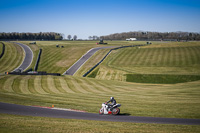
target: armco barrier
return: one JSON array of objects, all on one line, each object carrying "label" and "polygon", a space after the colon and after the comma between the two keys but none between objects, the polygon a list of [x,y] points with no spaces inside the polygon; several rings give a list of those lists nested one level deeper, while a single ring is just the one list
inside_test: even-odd
[{"label": "armco barrier", "polygon": [[114,48],[109,50],[109,52],[103,57],[101,61],[100,61],[88,71],[82,76],[85,77],[92,71],[100,64],[104,61],[107,56],[113,51],[111,50],[115,50],[123,48],[132,47],[144,46],[147,44],[143,45],[137,45],[123,46]]},{"label": "armco barrier", "polygon": [[58,73],[50,73],[42,72],[38,72],[32,71],[34,72],[21,72],[23,73],[17,72],[10,72],[7,74],[18,75],[48,75],[59,76],[62,74]]},{"label": "armco barrier", "polygon": [[40,61],[40,57],[42,52],[42,49],[40,47],[39,51],[36,63],[34,69],[34,71],[37,71],[39,62]]},{"label": "armco barrier", "polygon": [[4,54],[5,50],[5,44],[1,42],[3,46],[2,49],[2,51],[0,55],[0,59]]}]

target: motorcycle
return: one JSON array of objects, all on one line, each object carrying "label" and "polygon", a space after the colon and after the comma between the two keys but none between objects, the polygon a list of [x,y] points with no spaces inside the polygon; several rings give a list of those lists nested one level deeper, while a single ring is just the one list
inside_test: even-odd
[{"label": "motorcycle", "polygon": [[99,113],[101,115],[105,114],[118,115],[120,113],[120,109],[118,107],[122,106],[120,105],[122,104],[117,104],[112,107],[114,108],[109,107],[109,105],[106,101],[105,103],[102,103],[102,108],[100,108]]}]

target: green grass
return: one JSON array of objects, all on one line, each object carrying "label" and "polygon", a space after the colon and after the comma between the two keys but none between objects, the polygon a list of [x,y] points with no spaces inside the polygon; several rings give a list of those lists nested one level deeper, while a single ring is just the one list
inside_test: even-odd
[{"label": "green grass", "polygon": [[96,69],[91,73],[88,75],[88,77],[93,78],[95,78],[99,70],[99,68]]},{"label": "green grass", "polygon": [[[36,43],[38,44],[34,45],[29,45],[30,41],[22,41],[19,43],[22,43],[27,45],[31,48],[34,53],[34,55],[33,62],[29,68],[33,69],[37,58],[39,48],[42,48],[42,53],[38,68],[38,71],[46,71],[50,73],[63,73],[72,65],[84,54],[90,49],[96,47],[106,47],[104,46],[106,45],[95,45],[97,44],[95,43],[99,41],[37,41]],[[119,41],[106,41],[109,43],[105,46],[116,46],[139,44],[145,44],[145,42],[137,42]],[[86,65],[79,71],[80,73],[75,74],[81,76],[91,68],[91,64],[87,65],[89,66]],[[102,52],[101,55],[97,55],[97,61],[98,59],[102,59],[100,57],[103,57]],[[64,46],[64,48],[56,48],[57,43],[60,46]],[[103,50],[101,51],[105,51],[107,50]]]},{"label": "green grass", "polygon": [[[106,49],[98,51],[93,57],[84,64],[74,76],[36,76],[0,75],[0,102],[11,103],[30,106],[35,105],[51,107],[53,105],[57,107],[84,110],[93,113],[98,113],[102,103],[108,100],[110,96],[114,96],[118,103],[122,104],[121,109],[121,113],[136,116],[166,117],[175,118],[185,118],[200,119],[200,85],[200,80],[196,81],[188,81],[188,80],[200,75],[199,64],[199,42],[175,43],[171,43],[153,42],[153,44],[148,46],[137,48],[129,48],[113,51],[103,63],[99,67],[95,69],[92,77],[96,78],[80,77],[104,57],[108,50]],[[60,119],[11,115],[1,114],[0,118],[0,132],[199,132],[199,126],[193,126],[145,124],[140,124],[117,122],[107,122],[80,120]],[[94,43],[97,41],[38,41],[36,45],[29,45],[27,41],[20,42],[31,47],[34,53],[34,60],[31,66],[33,69],[39,48],[43,49],[41,60],[39,66],[38,71],[57,72],[62,73],[91,48],[101,46]],[[7,50],[6,57],[2,61],[0,58],[0,70],[7,71],[15,68],[22,58],[23,52],[18,52],[18,46],[11,43],[6,43]],[[148,80],[152,80],[152,76],[156,81],[160,81],[160,77],[154,77],[154,75],[162,75],[168,79],[177,78],[182,75],[181,79],[186,78],[187,82],[172,84],[157,84],[123,82],[127,80],[126,74],[139,74],[139,76],[147,75]],[[145,42],[110,41],[106,41],[108,46],[115,45],[119,46],[124,45],[145,44]],[[55,48],[56,44],[64,45],[64,48]],[[17,56],[12,62],[11,56]],[[169,77],[166,75],[175,75]],[[21,57],[18,55],[20,53]]]},{"label": "green grass", "polygon": [[153,74],[127,74],[126,77],[127,75],[126,81],[128,82],[145,83],[149,83],[166,84],[172,84],[188,82],[200,80],[200,75],[169,75]]},{"label": "green grass", "polygon": [[0,120],[1,129],[0,127],[0,132],[4,132],[5,133],[9,132],[16,133],[23,133],[27,132],[36,133],[40,132],[47,133],[58,133],[62,132],[67,133],[75,133],[79,132],[84,133],[93,132],[114,133],[118,132],[123,133],[136,133],[141,132],[162,133],[188,133],[188,132],[192,133],[196,133],[200,130],[200,126],[175,125],[159,124],[140,124],[136,123],[116,122],[94,121],[85,120],[63,119],[52,118],[38,117],[25,116],[13,115],[0,114],[1,122]]},{"label": "green grass", "polygon": [[4,55],[0,60],[0,73],[3,73],[12,71],[20,65],[24,57],[24,53],[21,47],[15,44],[7,42],[4,42],[5,46],[5,51]]},{"label": "green grass", "polygon": [[[159,42],[146,46],[140,47],[126,48],[113,51],[107,58],[99,67],[99,70],[97,74],[96,79],[100,79],[115,80],[126,81],[126,76],[123,75],[134,73],[132,74],[144,74],[169,75],[200,75],[200,53],[199,55],[200,47],[200,43],[198,42],[186,42],[178,43],[180,42],[166,43]],[[150,82],[149,80],[148,83]]]},{"label": "green grass", "polygon": [[0,102],[4,102],[17,104],[28,105],[50,106],[55,105],[55,107],[69,108],[74,109],[84,110],[93,113],[98,113],[99,108],[101,107],[101,103],[107,101],[111,95],[116,98],[117,102],[122,104],[121,113],[127,113],[136,116],[168,117],[179,118],[200,118],[200,96],[199,98],[200,90],[199,85],[200,81],[168,85],[164,84],[145,84],[125,82],[116,81],[110,80],[99,80],[92,78],[86,78],[67,76],[14,76],[11,75],[7,76],[1,76],[0,81],[0,95],[1,99]]}]

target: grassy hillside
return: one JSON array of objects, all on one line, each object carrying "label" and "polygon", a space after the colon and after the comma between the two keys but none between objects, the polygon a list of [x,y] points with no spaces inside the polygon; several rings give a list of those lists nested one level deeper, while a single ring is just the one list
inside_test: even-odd
[{"label": "grassy hillside", "polygon": [[[42,48],[42,53],[40,61],[38,68],[38,71],[46,71],[50,73],[63,73],[72,65],[84,54],[90,49],[96,47],[101,47],[117,45],[118,46],[124,45],[141,44],[145,44],[145,42],[138,42],[118,41],[105,41],[109,44],[107,45],[96,45],[96,42],[99,42],[97,41],[36,41],[36,45],[29,45],[30,41],[22,41],[20,42],[29,46],[30,46],[34,53],[34,57],[32,65],[31,64],[30,68],[34,68],[34,66],[38,53],[39,48]],[[82,70],[82,72],[78,73],[79,76],[86,72],[93,64],[89,64],[89,66],[85,66]],[[64,46],[64,48],[56,48],[57,43],[60,46]],[[99,54],[97,58],[101,59],[104,55],[103,54],[106,52],[103,52],[103,53],[101,57],[99,56]]]},{"label": "grassy hillside", "polygon": [[104,79],[121,80],[126,81],[126,74],[147,74],[182,75],[200,75],[200,53],[199,55],[200,47],[200,43],[198,42],[178,42],[174,43],[166,43],[154,44],[137,48],[126,48],[118,50],[112,52],[105,62],[99,67],[99,70],[96,76],[97,79]]},{"label": "grassy hillside", "polygon": [[[94,41],[39,41],[35,42],[38,44],[34,45],[29,45],[30,41],[24,41],[20,43],[23,43],[29,46],[30,46],[34,53],[34,60],[30,68],[34,68],[35,62],[36,61],[39,49],[40,48],[42,48],[42,52],[41,57],[38,68],[38,71],[46,71],[50,73],[63,73],[84,54],[90,49],[97,46]],[[58,48],[56,47],[57,43],[60,47]],[[64,48],[61,48],[61,46],[64,46]]]},{"label": "grassy hillside", "polygon": [[0,58],[0,73],[3,73],[12,71],[16,68],[21,64],[24,57],[24,53],[22,48],[19,46],[15,44],[7,42],[4,42],[5,46],[5,52],[2,58]]},{"label": "grassy hillside", "polygon": [[[198,42],[190,43],[167,43],[153,42],[153,45],[138,48],[129,48],[113,51],[108,57],[94,72],[93,78],[83,78],[82,75],[100,60],[109,50],[101,50],[94,55],[91,59],[87,61],[79,71],[73,76],[35,76],[5,75],[0,75],[0,102],[4,102],[25,105],[51,106],[83,110],[97,114],[102,103],[108,100],[110,96],[114,96],[118,103],[122,104],[121,109],[122,115],[144,116],[182,118],[191,118],[200,119],[200,86],[199,88],[200,80],[189,82],[173,84],[158,84],[136,83],[126,82],[126,74],[152,75],[159,74],[164,74],[194,76],[200,75],[199,68],[199,44]],[[162,125],[152,124],[139,124],[116,122],[106,122],[75,120],[65,120],[50,118],[19,116],[0,114],[1,119],[0,123],[1,125],[0,132],[84,132],[145,132],[197,132],[200,128],[197,126]],[[39,47],[43,49],[41,60],[38,70],[42,71],[62,73],[84,54],[90,48],[100,46],[95,44],[96,41],[40,41],[35,45],[31,45],[25,41],[21,42],[29,45],[34,52],[34,60],[35,62]],[[15,68],[22,58],[23,55],[19,48],[11,43],[6,43],[7,51],[6,58],[0,61],[0,70],[7,71]],[[107,45],[126,45],[143,44],[146,42],[104,41],[110,43]],[[56,44],[63,45],[65,48],[56,48]],[[11,56],[16,58],[12,61]],[[30,67],[34,68],[34,63]]]},{"label": "grassy hillside", "polygon": [[122,82],[116,81],[98,80],[91,78],[84,78],[69,76],[28,76],[10,75],[8,76],[1,76],[0,83],[0,92],[1,102],[16,103],[16,104],[31,105],[50,106],[55,105],[55,107],[71,108],[74,109],[85,110],[89,112],[98,113],[99,108],[101,107],[101,103],[107,101],[110,96],[114,96],[118,102],[122,104],[121,111],[122,115],[124,113],[136,116],[146,116],[165,117],[188,118],[200,118],[200,98],[199,96],[200,92],[199,85],[200,81],[193,82],[173,85],[145,84]]}]

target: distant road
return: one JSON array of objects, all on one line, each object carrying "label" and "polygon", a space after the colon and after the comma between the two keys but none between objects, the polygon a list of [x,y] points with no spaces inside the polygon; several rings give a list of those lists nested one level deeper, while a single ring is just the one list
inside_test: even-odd
[{"label": "distant road", "polygon": [[44,108],[29,106],[18,105],[14,104],[2,103],[0,101],[0,113],[9,114],[21,115],[28,116],[32,116],[49,117],[56,118],[75,119],[93,120],[102,121],[106,121],[123,122],[142,123],[148,123],[165,124],[169,124],[188,125],[200,125],[200,119],[189,119],[173,118],[169,118],[149,117],[129,116],[125,114],[123,116],[123,114],[115,116],[111,115],[101,115],[93,113],[80,112],[68,111],[53,109]]},{"label": "distant road", "polygon": [[28,68],[31,64],[33,59],[33,53],[31,49],[29,49],[31,48],[26,45],[21,43],[17,43],[15,42],[13,43],[18,45],[21,46],[25,53],[25,57],[23,61],[19,67],[12,71],[18,71],[22,70],[23,71]]},{"label": "distant road", "polygon": [[76,62],[66,71],[62,74],[64,75],[72,75],[77,72],[79,68],[93,55],[99,50],[101,49],[112,48],[117,47],[115,46],[110,46],[106,47],[99,47],[90,49],[85,55],[84,55]]}]

